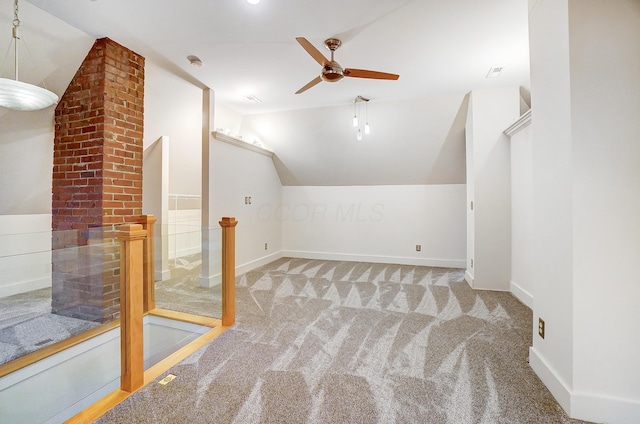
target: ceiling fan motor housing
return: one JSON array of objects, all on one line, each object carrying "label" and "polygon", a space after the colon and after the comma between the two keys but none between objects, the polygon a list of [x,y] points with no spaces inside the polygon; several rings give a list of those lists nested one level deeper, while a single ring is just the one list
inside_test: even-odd
[{"label": "ceiling fan motor housing", "polygon": [[334,61],[330,66],[324,66],[321,73],[321,77],[323,81],[330,82],[334,82],[338,81],[344,77],[343,69],[338,63]]}]

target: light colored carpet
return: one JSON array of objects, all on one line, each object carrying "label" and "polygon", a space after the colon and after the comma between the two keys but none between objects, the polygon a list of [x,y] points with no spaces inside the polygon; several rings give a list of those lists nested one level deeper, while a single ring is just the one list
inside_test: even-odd
[{"label": "light colored carpet", "polygon": [[177,378],[165,386],[152,383],[101,417],[97,423],[371,423],[579,423],[568,418],[528,365],[528,348],[531,344],[532,312],[508,293],[473,291],[463,280],[463,271],[423,267],[362,263],[333,262],[286,258],[236,278],[237,325],[170,370]]},{"label": "light colored carpet", "polygon": [[51,314],[51,288],[46,288],[0,299],[0,364],[3,364],[97,326],[98,323],[57,315]]},{"label": "light colored carpet", "polygon": [[156,281],[155,286],[156,307],[175,311],[216,318],[221,318],[221,285],[209,288],[200,287],[201,266],[202,262],[200,253],[170,261],[169,266],[171,278],[164,281]]}]

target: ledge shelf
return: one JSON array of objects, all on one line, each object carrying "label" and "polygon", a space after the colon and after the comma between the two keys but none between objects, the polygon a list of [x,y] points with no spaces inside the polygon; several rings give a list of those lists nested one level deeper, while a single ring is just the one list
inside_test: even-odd
[{"label": "ledge shelf", "polygon": [[249,143],[240,139],[225,134],[217,131],[213,131],[212,134],[215,139],[219,141],[227,143],[238,147],[258,153],[266,156],[273,157],[274,153],[271,151],[255,145]]},{"label": "ledge shelf", "polygon": [[531,121],[531,109],[527,111],[503,132],[508,136],[511,137],[523,129],[530,125]]}]

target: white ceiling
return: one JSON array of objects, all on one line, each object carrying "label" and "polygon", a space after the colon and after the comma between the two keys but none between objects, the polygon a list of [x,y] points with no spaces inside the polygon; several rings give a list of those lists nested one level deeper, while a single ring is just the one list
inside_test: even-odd
[{"label": "white ceiling", "polygon": [[[21,34],[31,53],[21,52],[21,80],[37,84],[44,79],[49,88],[61,96],[95,38],[108,37],[145,57],[149,62],[197,85],[215,90],[216,110],[228,109],[240,122],[240,132],[248,141],[258,136],[276,155],[275,164],[284,185],[456,184],[465,182],[465,128],[467,92],[484,88],[529,86],[528,38],[528,0],[263,0],[256,7],[242,0],[21,0]],[[320,67],[294,39],[301,35],[329,56],[322,41],[334,36],[344,41],[335,58],[342,66],[400,74],[398,81],[347,78],[335,83],[324,82],[299,95],[293,94],[320,73]],[[12,75],[10,52],[4,49],[11,41],[12,0],[0,0],[0,49],[8,52],[1,65],[3,77]],[[357,144],[352,124],[353,100],[358,94],[370,98],[367,111],[373,133]],[[14,115],[0,107],[0,139],[9,131],[26,131],[12,124]],[[200,69],[189,66],[187,55],[198,55],[204,63]],[[499,78],[484,78],[491,67],[504,67]],[[250,93],[264,101],[258,105],[244,98]],[[216,120],[216,126],[228,126]]]},{"label": "white ceiling", "polygon": [[[473,89],[499,85],[528,86],[529,73],[528,52],[527,0],[262,0],[259,5],[250,5],[244,0],[58,0],[28,0],[38,7],[96,38],[106,36],[190,80],[215,89],[216,99],[239,113],[247,114],[350,104],[358,94],[380,101],[409,99],[468,92]],[[293,93],[319,74],[320,67],[294,39],[302,35],[324,53],[323,40],[329,37],[341,38],[343,45],[336,53],[336,59],[344,67],[375,70],[400,74],[398,82],[346,78],[336,83],[322,83],[299,95]],[[484,77],[492,66],[503,66],[503,71],[499,78],[489,80]],[[199,56],[205,64],[200,68],[191,67],[185,57],[191,54]],[[264,102],[256,104],[244,98],[248,93],[256,96]],[[11,1],[3,0],[0,5],[8,8],[11,13]]]}]

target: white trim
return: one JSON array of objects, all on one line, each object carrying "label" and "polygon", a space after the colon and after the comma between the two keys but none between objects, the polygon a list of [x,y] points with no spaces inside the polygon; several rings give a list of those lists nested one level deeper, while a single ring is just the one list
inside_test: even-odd
[{"label": "white trim", "polygon": [[571,403],[571,417],[587,421],[602,423],[627,424],[636,424],[640,422],[640,402],[626,399],[622,399],[585,393],[573,393]]},{"label": "white trim", "polygon": [[531,367],[561,406],[568,413],[570,412],[571,398],[571,392],[568,386],[564,381],[542,357],[538,353],[533,346],[529,348],[529,363]]},{"label": "white trim", "polygon": [[[199,246],[191,246],[193,247],[189,247],[169,252],[169,261],[174,261],[179,258],[186,256],[194,255],[200,253],[201,253],[201,247]],[[176,235],[172,235],[170,236],[174,236]]]},{"label": "white trim", "polygon": [[273,152],[258,146],[254,145],[242,140],[225,134],[217,131],[212,131],[213,138],[219,141],[223,142],[254,152],[270,157],[273,157],[274,153]]},{"label": "white trim", "polygon": [[158,270],[155,271],[154,276],[156,282],[168,280],[171,276],[171,272],[167,268],[167,270],[158,271]]},{"label": "white trim", "polygon": [[0,215],[0,235],[16,234],[21,235],[29,233],[51,232],[52,215],[49,213],[45,214],[27,214],[5,215]]},{"label": "white trim", "polygon": [[516,120],[512,125],[507,128],[504,132],[507,136],[512,137],[520,131],[530,125],[531,121],[531,108]]},{"label": "white trim", "polygon": [[464,275],[465,280],[469,285],[472,289],[474,284],[474,279],[471,275],[467,269],[465,272],[465,277]]},{"label": "white trim", "polygon": [[510,290],[513,295],[524,304],[531,309],[533,309],[533,295],[521,287],[515,282],[511,281],[510,284]]},{"label": "white trim", "polygon": [[530,366],[550,391],[554,397],[571,418],[594,422],[604,422],[614,424],[634,424],[640,422],[640,402],[635,400],[623,399],[589,393],[573,392],[564,381],[538,353],[534,347],[529,348],[529,358]]},{"label": "white trim", "polygon": [[262,266],[270,263],[283,257],[283,251],[279,251],[274,253],[252,261],[236,267],[236,275],[240,275]]},{"label": "white trim", "polygon": [[409,265],[450,268],[463,269],[466,264],[466,260],[422,258],[383,256],[367,255],[347,254],[323,252],[297,251],[292,251],[286,250],[282,252],[282,257],[302,258],[307,259],[330,260],[353,262],[364,262]]},{"label": "white trim", "polygon": [[52,286],[51,275],[49,275],[42,278],[25,281],[16,282],[16,283],[4,285],[0,286],[0,298],[6,297],[31,291],[47,288]]},{"label": "white trim", "polygon": [[[242,265],[236,266],[235,270],[236,276],[246,273],[252,270],[265,265],[283,257],[283,253],[284,252],[280,251],[249,262]],[[221,272],[216,274],[208,277],[201,276],[200,281],[200,287],[209,288],[219,285],[222,281]]]},{"label": "white trim", "polygon": [[222,280],[221,273],[217,273],[217,274],[210,276],[204,277],[206,276],[201,276],[199,286],[203,288],[209,288],[217,286],[221,284]]}]

